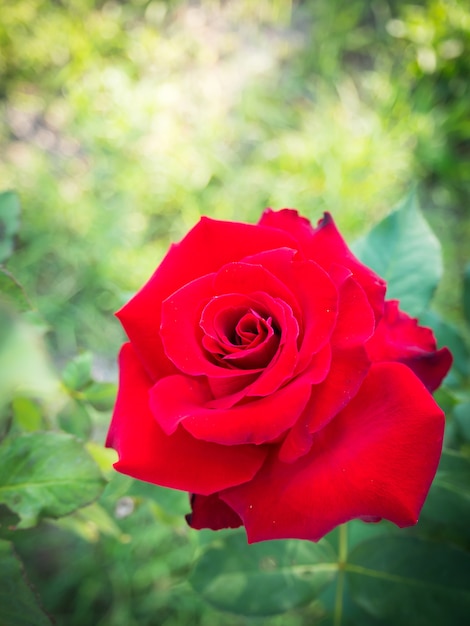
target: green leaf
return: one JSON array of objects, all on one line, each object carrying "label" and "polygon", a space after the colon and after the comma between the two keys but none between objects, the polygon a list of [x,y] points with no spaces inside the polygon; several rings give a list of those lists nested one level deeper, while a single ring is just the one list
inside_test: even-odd
[{"label": "green leaf", "polygon": [[346,577],[353,600],[373,617],[381,620],[381,624],[397,626],[428,626],[433,625],[460,626],[467,621],[470,608],[470,554],[456,547],[407,536],[394,536],[387,539],[375,538],[362,543],[352,551],[345,567]]},{"label": "green leaf", "polygon": [[440,244],[428,225],[419,208],[415,194],[410,194],[399,207],[378,224],[362,239],[355,244],[354,250],[363,263],[370,267],[386,280],[388,285],[387,298],[400,300],[401,308],[413,316],[419,316],[428,305],[442,274],[442,265]]},{"label": "green leaf", "polygon": [[98,541],[102,535],[118,538],[122,535],[120,528],[106,510],[99,503],[96,502],[58,520],[54,521],[54,525],[60,528],[70,530],[87,541],[92,542]]},{"label": "green leaf", "polygon": [[106,448],[92,441],[88,441],[85,445],[85,448],[99,468],[102,474],[109,480],[112,478],[119,477],[123,480],[125,479],[130,481],[134,480],[129,477],[119,474],[113,469],[113,465],[117,460],[117,454],[114,449]]},{"label": "green leaf", "polygon": [[52,622],[42,610],[34,593],[28,584],[25,578],[22,564],[14,552],[13,545],[9,542],[0,539],[0,626],[51,626]]},{"label": "green leaf", "polygon": [[219,609],[242,615],[263,616],[273,615],[311,602],[320,591],[334,579],[338,569],[333,549],[325,540],[316,544],[302,541],[273,541],[247,545],[245,533],[237,532],[227,536],[207,549],[198,561],[190,577],[190,582],[193,587],[205,600]]},{"label": "green leaf", "polygon": [[91,383],[92,379],[91,371],[93,358],[91,352],[84,352],[76,357],[66,365],[62,374],[62,380],[67,388],[72,391],[79,391]]},{"label": "green leaf", "polygon": [[116,398],[117,389],[115,383],[109,383],[95,382],[88,386],[83,392],[82,399],[92,405],[96,409],[100,411],[106,411],[111,409],[114,405]]},{"label": "green leaf", "polygon": [[0,293],[3,300],[12,305],[17,312],[22,312],[31,310],[32,306],[23,288],[11,273],[3,267],[0,266]]},{"label": "green leaf", "polygon": [[97,466],[83,447],[74,437],[62,433],[46,432],[24,434],[4,440],[0,446],[0,503],[4,503],[22,518],[18,528],[27,528],[33,526],[43,517],[60,517],[90,503],[100,495],[104,485],[104,481]]},{"label": "green leaf", "polygon": [[177,490],[165,488],[157,485],[141,481],[134,480],[129,488],[128,495],[150,500],[152,500],[169,513],[172,513],[176,515],[183,516],[189,512],[190,506],[190,501],[187,493]]},{"label": "green leaf", "polygon": [[9,258],[13,251],[14,247],[14,237],[17,233],[19,228],[20,208],[19,200],[17,194],[11,191],[8,191],[0,193],[0,264]]},{"label": "green leaf", "polygon": [[470,401],[466,402],[463,402],[456,406],[453,413],[454,420],[456,424],[458,435],[466,442],[470,443]]},{"label": "green leaf", "polygon": [[58,415],[58,422],[62,430],[83,440],[87,440],[90,436],[92,431],[92,421],[86,407],[82,403],[70,400],[60,412]]},{"label": "green leaf", "polygon": [[29,432],[33,432],[39,430],[43,427],[43,418],[41,408],[32,400],[25,397],[16,397],[12,402],[12,408],[15,420],[21,429]]},{"label": "green leaf", "polygon": [[419,523],[416,530],[437,539],[454,541],[463,545],[468,545],[470,541],[470,527],[468,521],[470,517],[470,459],[456,451],[445,450],[442,455],[437,473],[421,514]]}]

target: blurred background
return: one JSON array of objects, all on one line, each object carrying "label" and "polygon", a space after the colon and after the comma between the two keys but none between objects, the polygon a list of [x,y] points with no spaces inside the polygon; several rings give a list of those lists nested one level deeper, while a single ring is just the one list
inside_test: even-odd
[{"label": "blurred background", "polygon": [[[8,265],[49,329],[45,339],[57,371],[66,360],[91,349],[94,376],[115,383],[115,357],[124,335],[112,315],[150,276],[171,242],[182,237],[202,214],[222,219],[256,222],[264,207],[296,207],[314,222],[330,210],[349,242],[368,230],[417,184],[421,206],[444,246],[445,274],[435,306],[458,324],[460,282],[470,242],[470,6],[466,0],[255,0],[67,0],[0,0],[0,190],[15,189],[21,198],[22,214],[16,249]],[[53,526],[42,526],[22,547],[30,578],[41,592],[45,606],[61,625],[129,626],[243,624],[256,621],[218,615],[197,600],[184,580],[195,549],[180,515],[188,509],[184,498],[116,478],[99,508]],[[312,623],[314,608],[290,615],[291,624]],[[161,504],[168,501],[175,518]],[[273,618],[269,623],[285,623],[285,618]]]}]

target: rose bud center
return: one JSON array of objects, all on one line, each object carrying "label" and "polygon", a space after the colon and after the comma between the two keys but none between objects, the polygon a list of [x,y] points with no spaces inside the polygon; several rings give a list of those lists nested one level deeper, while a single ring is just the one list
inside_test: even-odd
[{"label": "rose bud center", "polygon": [[270,314],[254,302],[243,302],[236,305],[232,303],[233,296],[213,298],[202,311],[200,326],[203,332],[202,344],[212,362],[230,369],[255,369],[262,368],[268,365],[278,350],[281,332],[276,322]]}]

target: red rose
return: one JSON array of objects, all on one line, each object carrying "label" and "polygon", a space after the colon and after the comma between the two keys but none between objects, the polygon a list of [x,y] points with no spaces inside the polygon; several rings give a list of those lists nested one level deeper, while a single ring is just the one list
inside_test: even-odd
[{"label": "red rose", "polygon": [[436,388],[451,365],[448,350],[436,351],[433,334],[399,311],[395,302],[384,303],[385,282],[353,256],[327,213],[315,229],[293,209],[276,212],[267,209],[257,225],[202,219],[179,244],[173,246],[145,287],[117,314],[130,340],[121,349],[119,393],[106,444],[119,452],[115,469],[139,479],[190,492],[193,513],[187,517],[192,528],[220,528],[244,525],[250,542],[279,538],[319,539],[337,525],[357,517],[370,521],[385,518],[402,527],[415,524],[437,467],[442,445],[444,416],[425,387]]}]

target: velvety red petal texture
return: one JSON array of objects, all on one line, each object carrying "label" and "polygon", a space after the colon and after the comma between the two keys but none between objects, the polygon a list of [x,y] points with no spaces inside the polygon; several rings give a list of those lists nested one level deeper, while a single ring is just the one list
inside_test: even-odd
[{"label": "velvety red petal texture", "polygon": [[441,452],[444,426],[444,415],[421,382],[406,366],[394,363],[374,364],[359,392],[341,413],[317,434],[310,452],[295,463],[283,464],[274,452],[253,480],[243,485],[221,492],[220,497],[239,514],[245,525],[249,542],[285,538],[319,539],[338,525],[354,518],[386,518],[401,527],[415,524],[436,471]]},{"label": "velvety red petal texture", "polygon": [[216,409],[206,407],[212,397],[208,385],[204,381],[182,376],[172,376],[162,379],[150,391],[150,404],[155,418],[167,434],[173,433],[180,424],[196,438],[230,446],[249,443],[260,444],[272,441],[292,426],[304,408],[311,394],[311,383],[300,377],[269,396],[251,400],[243,404],[226,409]]},{"label": "velvety red petal texture", "polygon": [[308,258],[307,253],[311,244],[312,237],[314,234],[314,229],[308,219],[300,216],[296,209],[286,208],[277,211],[267,208],[263,213],[258,223],[259,225],[277,229],[291,234],[299,244],[300,250],[304,251]]},{"label": "velvety red petal texture", "polygon": [[297,365],[297,371],[301,371],[309,362],[312,356],[325,346],[330,338],[337,321],[338,309],[338,291],[331,279],[321,267],[312,261],[305,261],[300,254],[292,250],[275,250],[260,253],[249,258],[251,263],[259,263],[288,286],[295,297],[300,309],[299,321],[300,327],[301,344],[299,348],[299,361]]},{"label": "velvety red petal texture", "polygon": [[286,209],[277,212],[267,209],[258,224],[279,229],[292,235],[299,242],[301,251],[309,258],[317,262],[328,272],[333,264],[340,264],[348,268],[366,293],[377,319],[381,317],[383,309],[383,303],[386,285],[384,280],[375,274],[372,270],[361,263],[352,253],[337,229],[333,219],[329,213],[325,213],[314,230],[306,219],[299,216],[296,210]]},{"label": "velvety red petal texture", "polygon": [[252,445],[238,446],[223,446],[196,440],[182,428],[177,429],[173,435],[169,436],[159,426],[149,407],[149,393],[152,383],[145,372],[131,344],[127,343],[122,348],[119,361],[120,377],[118,396],[106,443],[107,447],[112,447],[118,452],[119,460],[114,465],[116,470],[142,480],[160,485],[207,495],[218,491],[223,488],[250,480],[260,468],[266,458],[266,449]]},{"label": "velvety red petal texture", "polygon": [[279,457],[284,462],[291,463],[308,452],[312,445],[314,433],[322,428],[335,417],[338,412],[346,406],[359,390],[369,370],[370,362],[364,347],[357,346],[347,349],[334,351],[333,364],[325,380],[313,388],[309,402],[302,415],[294,425],[287,435],[280,448]]},{"label": "velvety red petal texture", "polygon": [[442,447],[444,417],[428,390],[436,390],[451,366],[452,357],[446,347],[438,351],[433,333],[399,310],[398,301],[385,302],[385,282],[353,255],[327,212],[315,228],[294,209],[266,210],[258,225],[202,219],[179,244],[173,245],[149,281],[117,314],[129,338],[120,353],[118,394],[106,444],[118,452],[117,470],[141,480],[189,492],[192,511],[187,517],[190,527],[218,529],[245,526],[249,542],[287,538],[318,540],[338,525],[356,517],[371,522],[385,518],[400,526],[415,524],[436,471]]},{"label": "velvety red petal texture", "polygon": [[[284,284],[261,266],[242,263],[232,263],[225,266],[216,274],[207,275],[184,286],[164,301],[162,305],[162,314],[161,335],[166,355],[180,371],[193,376],[204,375],[216,378],[232,378],[253,373],[256,369],[238,368],[209,359],[202,340],[201,315],[212,299],[225,295],[237,294],[239,306],[262,308],[265,315],[270,316],[279,324],[280,340],[280,347],[278,359],[264,368],[256,389],[251,390],[252,394],[263,395],[276,389],[287,377],[291,375],[297,361],[297,349],[298,323],[292,309],[297,310],[297,305],[291,294]],[[225,386],[224,393],[233,393],[235,389],[229,392]],[[239,387],[235,380],[237,392]]]},{"label": "velvety red petal texture", "polygon": [[344,280],[339,289],[339,311],[332,339],[332,345],[336,348],[343,348],[347,349],[356,346],[363,346],[372,336],[376,327],[374,313],[365,293],[361,286],[351,276]]},{"label": "velvety red petal texture", "polygon": [[209,496],[204,496],[193,494],[191,497],[191,504],[192,512],[185,517],[189,526],[195,529],[201,529],[208,528],[213,530],[217,530],[225,528],[236,528],[242,525],[240,517],[224,502],[218,496],[218,494],[213,494]]},{"label": "velvety red petal texture", "polygon": [[447,348],[437,349],[436,341],[433,333],[430,328],[419,326],[418,320],[411,317],[400,310],[398,301],[385,301],[384,315],[373,337],[367,344],[368,353],[372,361],[398,361],[407,365],[422,381],[431,392],[437,389],[448,372],[452,364],[452,356]]},{"label": "velvety red petal texture", "polygon": [[261,251],[285,247],[296,247],[296,241],[287,233],[274,229],[261,227],[257,225],[215,220],[205,217],[177,244],[173,244],[154,274],[138,293],[117,313],[118,317],[149,375],[155,380],[164,375],[175,373],[175,369],[164,353],[159,335],[161,303],[178,289],[195,279],[218,270],[224,265]]}]

